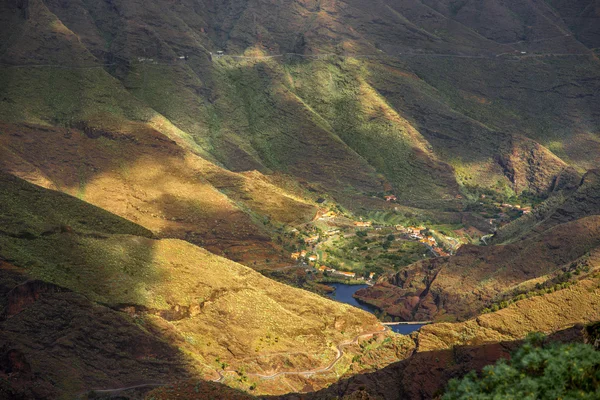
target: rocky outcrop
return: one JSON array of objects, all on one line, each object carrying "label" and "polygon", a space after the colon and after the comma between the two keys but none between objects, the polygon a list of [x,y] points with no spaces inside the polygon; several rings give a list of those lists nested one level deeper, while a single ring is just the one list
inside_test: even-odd
[{"label": "rocky outcrop", "polygon": [[568,179],[564,174],[567,164],[538,143],[530,139],[519,137],[513,137],[510,144],[510,149],[508,153],[499,158],[499,163],[503,169],[505,176],[512,182],[513,190],[517,193],[528,191],[535,194],[544,194],[549,192],[554,186],[557,177],[563,174],[563,180]]},{"label": "rocky outcrop", "polygon": [[47,293],[53,293],[70,292],[66,289],[40,280],[31,280],[17,286],[7,293],[7,301],[8,303],[0,318],[5,319],[12,317],[40,299],[41,296]]}]

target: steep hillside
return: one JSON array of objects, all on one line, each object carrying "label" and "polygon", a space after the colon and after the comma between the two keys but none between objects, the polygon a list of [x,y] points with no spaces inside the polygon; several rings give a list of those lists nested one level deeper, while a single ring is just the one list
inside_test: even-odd
[{"label": "steep hillside", "polygon": [[[357,309],[270,280],[248,268],[208,252],[187,242],[171,239],[152,239],[150,232],[141,227],[70,196],[38,187],[6,174],[2,174],[0,197],[0,256],[9,271],[19,276],[5,283],[5,306],[3,327],[12,346],[27,359],[35,376],[65,395],[86,389],[134,383],[140,379],[139,369],[113,377],[104,366],[120,348],[109,345],[113,341],[130,343],[143,335],[149,346],[139,354],[122,354],[123,359],[146,357],[162,359],[147,379],[157,376],[170,381],[174,378],[160,373],[163,363],[180,358],[180,370],[208,379],[245,387],[255,382],[261,391],[277,392],[285,375],[262,384],[257,374],[267,375],[282,371],[315,370],[335,366],[334,372],[346,368],[353,356],[364,351],[356,345],[340,353],[339,346],[348,346],[360,337],[380,333],[383,329],[374,316]],[[105,320],[121,320],[119,333],[111,332],[118,327],[104,326],[101,347],[108,351],[104,357],[86,361],[99,372],[89,377],[83,369],[75,376],[54,370],[55,384],[45,370],[78,359],[80,352],[90,351],[79,326],[81,319],[90,314],[105,314]],[[57,345],[45,336],[45,331],[58,324],[71,312],[75,319],[65,326],[62,334],[66,335],[49,366],[43,361],[54,353],[45,352],[42,358],[30,349],[46,342],[49,349]],[[336,375],[317,376],[318,387],[332,382]],[[27,323],[36,318],[47,322],[47,326]],[[149,355],[157,345],[163,354]],[[394,345],[388,351],[397,354]]]},{"label": "steep hillside", "polygon": [[548,4],[537,2],[491,2],[484,7],[475,2],[422,1],[298,1],[287,4],[242,0],[219,3],[187,0],[176,4],[119,0],[110,2],[32,0],[25,2],[12,0],[2,5],[2,86],[1,119],[17,124],[28,123],[73,127],[88,125],[120,131],[126,120],[149,125],[212,162],[218,162],[232,171],[284,172],[291,178],[312,183],[318,191],[331,193],[348,206],[358,209],[365,193],[383,191],[388,183],[402,201],[415,207],[460,208],[459,193],[474,185],[518,192],[545,193],[567,163],[584,170],[598,163],[598,62],[587,46],[577,41],[573,32],[591,32],[580,20],[567,24]]},{"label": "steep hillside", "polygon": [[[437,323],[425,326],[410,337],[415,343],[415,352],[407,358],[375,372],[348,377],[321,391],[280,396],[270,398],[295,400],[324,399],[338,398],[343,399],[413,399],[434,398],[442,392],[449,379],[463,376],[471,370],[478,370],[503,358],[508,358],[511,352],[521,345],[523,339],[531,332],[542,332],[548,335],[548,342],[582,342],[584,338],[583,325],[598,320],[600,316],[598,305],[600,301],[599,278],[597,274],[568,288],[517,302],[502,310],[460,323]],[[148,397],[154,396],[162,400],[174,399],[183,394],[192,399],[201,398],[182,384],[169,390],[161,389],[151,392]],[[198,386],[201,390],[204,386],[198,382]]]},{"label": "steep hillside", "polygon": [[598,306],[600,300],[599,279],[597,275],[566,289],[520,301],[502,310],[460,323],[438,323],[425,326],[413,337],[417,345],[417,351],[409,358],[370,374],[361,374],[342,381],[322,391],[299,395],[287,395],[284,399],[327,399],[335,397],[345,399],[414,399],[433,398],[442,393],[449,379],[463,376],[471,370],[479,370],[486,365],[492,364],[500,358],[508,358],[529,332],[542,332],[549,335],[548,340],[562,342],[583,341],[583,325],[600,318]]},{"label": "steep hillside", "polygon": [[564,182],[558,180],[556,186],[563,188],[553,194],[550,198],[535,209],[530,215],[526,215],[503,227],[495,233],[489,242],[495,244],[508,243],[517,240],[522,240],[533,235],[540,233],[560,224],[576,220],[586,216],[600,214],[600,174],[598,170],[591,170],[586,173],[578,185],[574,185],[572,176]]},{"label": "steep hillside", "polygon": [[598,256],[600,249],[598,198],[600,194],[600,182],[596,169],[585,174],[578,186],[574,187],[573,176],[565,176],[565,182],[557,181],[555,185],[557,189],[549,199],[534,210],[500,229],[490,240],[491,246],[463,245],[455,256],[422,261],[412,265],[392,276],[381,280],[377,285],[357,292],[357,297],[378,307],[390,314],[408,320],[423,320],[453,318],[465,319],[474,316],[484,308],[534,290],[545,283],[550,286],[568,281],[573,273],[588,272],[598,267]]},{"label": "steep hillside", "polygon": [[462,246],[455,256],[421,261],[410,266],[389,278],[384,278],[374,286],[357,292],[357,298],[377,306],[391,315],[400,317],[405,320],[464,319],[477,315],[483,309],[509,293],[521,294],[533,290],[535,285],[550,281],[560,283],[561,275],[573,273],[582,263],[589,269],[598,268],[598,255],[600,251],[600,216],[591,216],[558,226],[530,239],[508,245],[484,247],[471,245]]},{"label": "steep hillside", "polygon": [[283,255],[270,243],[269,228],[264,226],[263,218],[275,224],[307,222],[316,214],[316,207],[300,195],[289,193],[266,177],[258,173],[238,174],[227,171],[183,149],[152,128],[141,124],[132,124],[102,128],[97,128],[86,125],[81,128],[51,128],[32,125],[0,124],[0,168],[46,187],[63,191],[135,222],[151,230],[159,237],[183,239],[239,261],[264,263],[265,259],[279,260]]},{"label": "steep hillside", "polygon": [[24,270],[0,260],[0,300],[4,311],[0,319],[0,392],[3,399],[71,399],[75,395],[93,388],[117,388],[140,383],[160,383],[194,375],[193,360],[173,345],[161,338],[161,333],[148,324],[142,325],[127,315],[90,301],[85,296],[55,285],[28,278]]},{"label": "steep hillside", "polygon": [[[324,400],[334,398],[348,400],[360,399],[373,400],[411,400],[436,398],[444,393],[446,385],[450,379],[463,377],[472,370],[479,371],[487,365],[493,364],[499,360],[509,358],[512,353],[524,343],[520,341],[494,343],[472,346],[457,346],[450,350],[440,350],[416,353],[411,357],[374,373],[354,376],[319,392],[304,394],[292,394],[274,398],[290,400]],[[555,343],[579,343],[583,342],[581,325],[552,335],[546,340],[546,344]],[[164,400],[174,398],[165,396],[159,399]]]}]

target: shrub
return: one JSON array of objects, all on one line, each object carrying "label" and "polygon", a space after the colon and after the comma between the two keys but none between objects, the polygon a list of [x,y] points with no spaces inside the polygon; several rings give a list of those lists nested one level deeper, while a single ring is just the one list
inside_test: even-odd
[{"label": "shrub", "polygon": [[600,399],[600,352],[595,351],[592,346],[578,343],[544,346],[542,334],[530,335],[523,346],[514,353],[510,361],[502,360],[493,365],[486,366],[479,376],[473,371],[460,380],[456,379],[450,381],[442,400],[493,399],[529,399],[533,400],[576,399]]}]

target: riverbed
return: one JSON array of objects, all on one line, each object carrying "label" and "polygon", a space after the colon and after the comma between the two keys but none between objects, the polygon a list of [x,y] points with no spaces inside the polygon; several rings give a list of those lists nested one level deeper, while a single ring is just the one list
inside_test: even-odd
[{"label": "riverbed", "polygon": [[[328,295],[331,299],[354,306],[363,310],[374,314],[377,309],[373,306],[360,302],[352,296],[353,294],[360,289],[368,287],[368,285],[351,285],[339,283],[328,283],[327,285],[335,288],[335,291]],[[407,335],[419,329],[424,325],[420,324],[413,324],[409,325],[405,324],[400,324],[398,325],[390,325],[389,328],[394,332]]]}]

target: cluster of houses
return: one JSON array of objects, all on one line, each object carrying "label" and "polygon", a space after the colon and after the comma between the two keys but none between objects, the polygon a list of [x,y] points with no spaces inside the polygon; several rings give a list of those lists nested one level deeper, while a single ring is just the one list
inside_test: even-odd
[{"label": "cluster of houses", "polygon": [[432,236],[423,234],[426,228],[422,227],[405,227],[401,225],[396,225],[395,228],[402,233],[408,235],[409,238],[416,240],[424,244],[436,255],[441,257],[450,256],[451,254],[445,251],[442,247],[438,246],[437,240]]},{"label": "cluster of houses", "polygon": [[[341,276],[346,278],[364,280],[364,277],[356,277],[356,273],[353,272],[339,271],[333,268],[324,266],[321,266],[316,269],[322,272],[326,272]],[[370,272],[368,280],[370,281],[374,278],[375,272]]]},{"label": "cluster of houses", "polygon": [[[356,277],[356,273],[353,272],[339,271],[333,268],[322,265],[320,266],[316,266],[317,256],[313,255],[307,256],[307,251],[304,250],[299,252],[295,252],[290,255],[293,260],[307,259],[311,265],[314,265],[317,270],[321,272],[326,272],[346,278],[364,280],[364,277]],[[372,271],[369,276],[369,281],[373,279],[375,274]]]},{"label": "cluster of houses", "polygon": [[311,245],[317,243],[321,238],[321,236],[328,237],[340,233],[340,229],[331,229],[319,235],[315,235],[305,238],[304,241],[307,244]]},{"label": "cluster of houses", "polygon": [[302,258],[305,258],[307,254],[306,250],[302,250],[301,252],[295,252],[291,254],[291,258],[294,260],[298,260]]},{"label": "cluster of houses", "polygon": [[304,242],[307,244],[313,244],[318,242],[320,238],[320,236],[319,235],[315,235],[304,239]]}]

